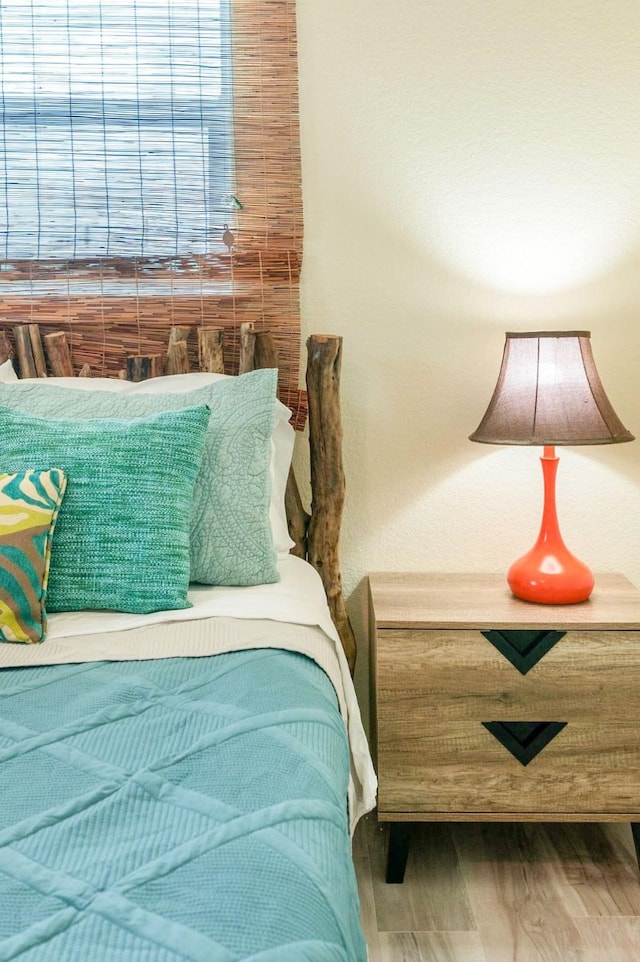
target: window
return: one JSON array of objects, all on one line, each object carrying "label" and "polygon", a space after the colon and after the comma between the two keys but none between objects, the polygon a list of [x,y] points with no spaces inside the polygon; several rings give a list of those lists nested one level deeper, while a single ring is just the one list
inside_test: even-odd
[{"label": "window", "polygon": [[0,328],[12,333],[13,325],[38,324],[42,332],[65,331],[76,370],[88,363],[94,375],[116,374],[130,354],[164,354],[170,329],[175,326],[222,326],[227,328],[225,362],[232,373],[238,357],[238,327],[244,320],[273,333],[280,351],[281,386],[297,392],[299,371],[299,279],[302,243],[302,213],[298,125],[296,15],[295,0],[0,0],[0,235]]},{"label": "window", "polygon": [[0,7],[2,123],[0,149],[4,195],[1,232],[4,260],[72,260],[110,256],[143,257],[205,255],[215,230],[219,231],[230,203],[231,146],[228,8],[222,0],[4,0]]}]

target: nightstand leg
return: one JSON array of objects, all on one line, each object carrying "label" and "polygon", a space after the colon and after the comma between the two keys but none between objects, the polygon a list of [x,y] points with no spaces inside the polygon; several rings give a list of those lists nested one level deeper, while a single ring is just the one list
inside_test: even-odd
[{"label": "nightstand leg", "polygon": [[636,855],[640,867],[640,823],[631,823],[632,833],[635,847]]},{"label": "nightstand leg", "polygon": [[405,822],[394,822],[390,824],[386,871],[386,882],[398,884],[403,882],[409,852],[411,833],[411,823]]}]

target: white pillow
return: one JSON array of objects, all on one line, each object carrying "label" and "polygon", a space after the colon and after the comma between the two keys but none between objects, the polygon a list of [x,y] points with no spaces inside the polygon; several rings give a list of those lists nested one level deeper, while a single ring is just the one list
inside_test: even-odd
[{"label": "white pillow", "polygon": [[[271,458],[270,462],[271,494],[269,514],[275,549],[280,554],[287,554],[295,544],[289,536],[285,504],[285,490],[293,454],[295,431],[290,423],[291,411],[276,398],[276,418],[271,438]],[[230,375],[199,372],[161,376],[137,382],[133,382],[118,378],[50,377],[46,379],[22,379],[21,383],[41,382],[51,386],[84,390],[100,390],[132,394],[159,394],[184,393],[225,378]],[[15,373],[13,378],[2,376],[4,364],[0,368],[0,381],[16,380]]]},{"label": "white pillow", "polygon": [[6,383],[18,380],[17,374],[16,374],[11,360],[7,360],[0,365],[0,383]]}]

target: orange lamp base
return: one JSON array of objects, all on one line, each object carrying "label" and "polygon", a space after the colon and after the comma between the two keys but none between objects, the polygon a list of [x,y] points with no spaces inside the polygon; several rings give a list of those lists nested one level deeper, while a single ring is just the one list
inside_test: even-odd
[{"label": "orange lamp base", "polygon": [[555,484],[558,462],[553,446],[545,446],[541,460],[544,482],[544,506],[541,526],[537,541],[532,549],[512,564],[508,572],[507,581],[513,594],[523,600],[540,604],[559,605],[580,603],[588,599],[594,587],[594,578],[590,569],[567,549],[562,539],[558,524],[555,499]]}]

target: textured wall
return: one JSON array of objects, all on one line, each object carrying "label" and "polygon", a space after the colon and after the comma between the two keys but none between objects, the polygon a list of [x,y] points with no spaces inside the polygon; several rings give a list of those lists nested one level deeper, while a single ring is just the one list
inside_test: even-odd
[{"label": "textured wall", "polygon": [[[640,437],[640,8],[635,0],[535,0],[340,0],[298,0],[298,14],[305,229],[302,293],[303,333],[326,331],[344,335],[343,404],[348,495],[342,546],[344,580],[362,648],[357,684],[363,694],[367,681],[363,578],[369,570],[502,570],[534,541],[541,509],[541,478],[536,449],[483,447],[466,440],[484,411],[497,376],[505,330],[591,329],[594,353],[604,385],[622,421]],[[625,445],[560,451],[559,508],[562,529],[569,547],[597,570],[623,570],[640,586],[640,442]]]}]

